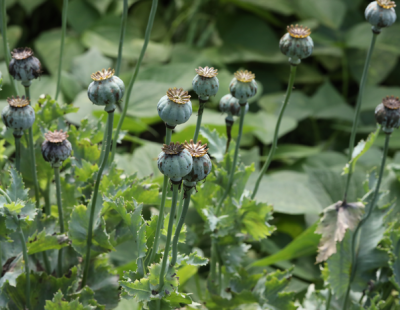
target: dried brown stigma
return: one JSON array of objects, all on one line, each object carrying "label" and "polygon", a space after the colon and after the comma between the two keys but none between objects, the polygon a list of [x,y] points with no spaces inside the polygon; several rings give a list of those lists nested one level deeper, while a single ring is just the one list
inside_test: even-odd
[{"label": "dried brown stigma", "polygon": [[201,67],[200,67],[197,69],[195,69],[198,75],[203,77],[210,78],[216,77],[218,74],[218,70],[213,67],[211,67],[211,68],[207,66],[203,68]]},{"label": "dried brown stigma", "polygon": [[167,92],[168,99],[178,104],[185,104],[190,101],[191,96],[190,95],[189,96],[187,91],[185,91],[181,88],[177,89],[179,88],[173,87],[175,88],[169,88]]},{"label": "dried brown stigma", "polygon": [[190,153],[192,157],[202,157],[207,154],[208,148],[207,149],[207,144],[202,145],[200,140],[195,144],[191,138],[190,143],[189,143],[186,141],[185,140],[184,146],[189,152]]},{"label": "dried brown stigma", "polygon": [[390,96],[386,96],[388,97],[383,98],[382,102],[385,107],[392,110],[396,110],[400,108],[400,102],[399,97]]},{"label": "dried brown stigma", "polygon": [[383,8],[386,9],[390,9],[396,7],[396,5],[394,1],[386,0],[377,0],[378,5]]},{"label": "dried brown stigma", "polygon": [[308,37],[311,33],[311,32],[310,28],[301,26],[301,25],[296,24],[295,26],[291,25],[292,26],[287,26],[287,30],[291,37],[298,38],[304,38]]},{"label": "dried brown stigma", "polygon": [[62,130],[57,131],[56,129],[54,132],[48,131],[45,135],[45,139],[48,141],[52,143],[60,143],[66,140],[68,136],[68,134]]},{"label": "dried brown stigma", "polygon": [[101,71],[97,71],[97,72],[92,74],[91,76],[92,80],[97,81],[99,81],[106,80],[114,76],[115,70],[110,68],[108,69],[102,69]]},{"label": "dried brown stigma", "polygon": [[17,107],[19,108],[27,106],[30,102],[29,99],[26,99],[25,96],[19,97],[20,96],[16,96],[14,99],[13,95],[11,98],[7,98],[7,101],[9,105],[13,107]]},{"label": "dried brown stigma", "polygon": [[180,142],[174,143],[172,142],[168,145],[164,144],[162,148],[162,150],[165,154],[172,155],[176,155],[180,153],[184,150],[184,145],[179,143]]},{"label": "dried brown stigma", "polygon": [[251,71],[245,70],[246,71],[241,70],[236,72],[235,71],[234,75],[237,80],[241,82],[248,83],[254,80],[255,78],[255,73],[254,75]]},{"label": "dried brown stigma", "polygon": [[12,51],[11,52],[12,58],[16,59],[17,60],[21,60],[26,59],[34,55],[34,53],[31,48],[27,47],[20,47],[22,48],[17,48]]}]

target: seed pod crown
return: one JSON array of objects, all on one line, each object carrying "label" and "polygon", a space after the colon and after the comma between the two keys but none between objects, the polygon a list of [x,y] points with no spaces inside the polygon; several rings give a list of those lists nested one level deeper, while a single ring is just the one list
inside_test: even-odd
[{"label": "seed pod crown", "polygon": [[245,70],[246,71],[241,70],[236,72],[235,71],[234,75],[237,80],[244,83],[249,83],[255,79],[255,73],[254,75],[251,71]]},{"label": "seed pod crown", "polygon": [[400,108],[400,102],[399,97],[389,96],[385,96],[387,97],[383,98],[382,102],[385,107],[392,110],[396,110]]},{"label": "seed pod crown", "polygon": [[165,154],[172,155],[176,155],[180,153],[184,150],[184,145],[179,143],[180,142],[175,143],[171,142],[169,145],[163,144],[162,150]]},{"label": "seed pod crown", "polygon": [[201,140],[200,140],[196,143],[194,143],[193,139],[191,139],[189,144],[186,140],[184,144],[185,149],[187,149],[192,156],[193,157],[202,157],[207,154],[208,148],[207,149],[207,144],[201,144]]},{"label": "seed pod crown", "polygon": [[183,88],[179,88],[173,87],[175,88],[169,88],[167,92],[168,99],[178,104],[185,104],[189,102],[191,97],[188,93],[188,92],[183,90]]},{"label": "seed pod crown", "polygon": [[205,77],[208,78],[212,78],[217,76],[218,74],[218,70],[213,67],[211,67],[211,68],[207,66],[203,68],[201,67],[195,69],[195,70],[199,76]]},{"label": "seed pod crown", "polygon": [[304,27],[301,25],[296,24],[294,27],[293,25],[287,26],[287,30],[291,37],[298,38],[305,38],[309,36],[310,36],[311,32],[310,28],[306,27]]},{"label": "seed pod crown", "polygon": [[25,98],[25,96],[20,97],[18,96],[14,97],[13,95],[11,98],[7,98],[7,100],[8,104],[12,107],[20,108],[29,105],[30,102],[29,99]]},{"label": "seed pod crown", "polygon": [[64,133],[63,130],[58,130],[60,131],[55,130],[54,132],[48,131],[49,132],[45,133],[45,137],[46,141],[48,141],[52,143],[60,143],[67,139],[68,135],[65,131]]},{"label": "seed pod crown", "polygon": [[396,5],[394,1],[386,0],[377,0],[377,4],[381,7],[385,9],[390,9],[396,7]]},{"label": "seed pod crown", "polygon": [[20,60],[26,59],[34,55],[34,53],[31,48],[27,47],[23,47],[19,48],[15,48],[11,53],[13,59]]},{"label": "seed pod crown", "polygon": [[115,70],[110,68],[106,69],[108,70],[104,69],[100,70],[102,71],[98,71],[92,74],[91,75],[92,80],[97,81],[101,81],[109,79],[114,76],[115,72]]}]

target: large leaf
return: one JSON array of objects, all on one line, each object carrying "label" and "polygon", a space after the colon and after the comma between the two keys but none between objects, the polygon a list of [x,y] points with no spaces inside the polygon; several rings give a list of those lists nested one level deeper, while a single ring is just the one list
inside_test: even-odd
[{"label": "large leaf", "polygon": [[27,244],[28,254],[31,255],[40,252],[50,250],[58,250],[69,245],[69,241],[68,237],[64,234],[60,235],[46,235],[46,231],[44,230],[38,234],[32,235],[28,240]]}]

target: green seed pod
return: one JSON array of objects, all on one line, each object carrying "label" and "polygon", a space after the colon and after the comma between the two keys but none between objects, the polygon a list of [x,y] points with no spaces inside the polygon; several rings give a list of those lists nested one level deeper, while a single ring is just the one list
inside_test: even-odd
[{"label": "green seed pod", "polygon": [[33,124],[35,120],[35,112],[33,108],[29,104],[29,100],[24,98],[26,96],[18,97],[7,98],[8,105],[2,111],[2,119],[5,125],[9,128],[14,129],[14,136],[19,137],[23,136],[23,130],[30,128]]},{"label": "green seed pod", "polygon": [[184,148],[184,145],[181,145],[179,142],[175,144],[171,142],[170,145],[164,145],[161,152],[158,157],[158,167],[161,173],[162,173],[170,178],[172,182],[176,184],[181,182],[183,177],[187,175],[192,170],[193,160],[191,155],[188,150]]},{"label": "green seed pod", "polygon": [[295,26],[292,25],[287,27],[288,32],[281,38],[279,45],[281,52],[285,55],[289,57],[289,63],[292,65],[297,65],[301,63],[301,59],[304,59],[308,57],[312,54],[313,48],[314,46],[312,38],[310,36],[311,32],[309,28],[297,25]]},{"label": "green seed pod", "polygon": [[190,183],[194,182],[198,182],[204,180],[208,176],[212,169],[212,163],[210,158],[207,153],[208,149],[206,150],[207,144],[201,145],[201,141],[198,141],[195,145],[193,141],[194,140],[190,140],[190,144],[185,141],[184,148],[188,150],[193,159],[193,164],[192,169],[187,175],[183,177],[184,181],[190,182]]},{"label": "green seed pod", "polygon": [[388,0],[378,0],[370,3],[367,7],[365,11],[365,17],[368,22],[372,25],[372,31],[377,34],[379,34],[382,28],[391,26],[395,22],[397,17],[394,8],[396,6],[395,2]]},{"label": "green seed pod", "polygon": [[[228,115],[239,116],[240,114],[240,107],[239,100],[235,98],[230,94],[226,94],[228,95],[223,96],[220,101],[219,104],[219,110],[224,113],[227,113]],[[248,112],[249,106],[247,102],[246,105],[246,113]]]},{"label": "green seed pod", "polygon": [[12,58],[9,64],[9,73],[13,76],[15,80],[20,81],[23,86],[28,87],[31,85],[31,80],[38,78],[42,74],[42,69],[40,61],[35,57],[33,52],[30,48],[24,47],[26,48],[16,48],[11,52]]},{"label": "green seed pod", "polygon": [[122,80],[118,77],[114,76],[115,70],[110,68],[107,70],[103,69],[103,70],[92,74],[91,77],[93,81],[88,88],[88,96],[91,101],[95,104],[101,106],[106,106],[105,109],[108,112],[113,112],[116,107],[116,103],[121,100],[124,94],[125,90],[125,86]]},{"label": "green seed pod", "polygon": [[205,68],[200,67],[197,69],[195,69],[198,74],[195,77],[192,82],[193,89],[199,97],[199,99],[204,101],[208,100],[210,96],[214,96],[217,94],[219,87],[219,81],[217,77],[218,71],[212,67],[210,69],[207,65]]},{"label": "green seed pod", "polygon": [[163,96],[158,103],[157,106],[158,113],[160,117],[166,124],[166,126],[173,129],[177,125],[185,123],[189,119],[192,114],[192,105],[190,100],[190,96],[187,91],[185,91],[181,88],[171,88],[167,90],[167,95]]},{"label": "green seed pod", "polygon": [[61,130],[59,131],[55,130],[54,132],[48,131],[45,135],[45,140],[42,144],[41,150],[44,160],[51,163],[53,167],[61,167],[63,161],[65,161],[71,154],[72,148],[71,143],[67,140],[68,134]]},{"label": "green seed pod", "polygon": [[387,135],[393,132],[394,128],[399,128],[400,124],[400,102],[398,97],[391,96],[391,97],[388,96],[381,101],[383,102],[379,104],[375,110],[375,117],[377,122],[382,125],[382,129]]},{"label": "green seed pod", "polygon": [[233,97],[238,99],[240,105],[245,105],[248,99],[254,96],[257,92],[257,84],[255,80],[255,75],[250,71],[239,71],[235,72],[234,76],[235,76],[232,80],[230,84],[230,91]]}]

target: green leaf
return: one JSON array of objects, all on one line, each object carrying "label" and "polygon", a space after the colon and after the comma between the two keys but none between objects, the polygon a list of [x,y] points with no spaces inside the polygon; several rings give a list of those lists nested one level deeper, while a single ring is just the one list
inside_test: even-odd
[{"label": "green leaf", "polygon": [[[166,237],[167,235],[167,229],[169,224],[169,220],[170,214],[167,214],[164,219],[164,223],[162,231],[162,235]],[[178,241],[181,243],[184,243],[186,239],[186,226],[184,225],[181,230],[180,232]],[[175,220],[172,231],[175,232],[177,223]]]},{"label": "green leaf", "polygon": [[53,296],[55,297],[51,300],[53,301],[47,300],[44,309],[47,310],[89,310],[93,309],[92,307],[88,306],[84,306],[77,301],[79,300],[75,300],[71,302],[64,301],[63,294],[59,291]]},{"label": "green leaf", "polygon": [[224,264],[227,270],[227,272],[232,273],[236,272],[237,269],[242,265],[243,261],[243,260],[251,246],[243,243],[236,245],[220,246],[219,254],[224,262]]},{"label": "green leaf", "polygon": [[[22,28],[19,26],[14,25],[12,26],[8,26],[7,29],[7,33],[8,43],[10,50],[11,50],[16,47],[16,45],[20,39],[22,34]],[[3,39],[1,35],[0,48],[0,58],[3,59],[5,58],[4,51]],[[8,81],[4,75],[4,71],[2,71],[3,73],[3,78],[5,83],[8,83]]]},{"label": "green leaf", "polygon": [[6,191],[12,202],[17,202],[18,200],[22,201],[26,200],[28,197],[28,189],[24,189],[24,184],[22,178],[22,176],[13,168],[11,168],[10,171],[11,178],[12,180],[11,184],[7,190],[8,191]]},{"label": "green leaf", "polygon": [[93,164],[89,162],[82,158],[80,168],[77,164],[77,166],[75,170],[75,177],[80,181],[86,182],[87,180],[91,180],[94,176],[94,174],[99,170],[99,166],[98,168],[97,164]]},{"label": "green leaf", "polygon": [[55,121],[61,118],[63,121],[64,115],[77,112],[79,109],[70,105],[66,104],[60,104],[56,101],[49,95],[39,98],[37,104],[35,105],[36,119],[41,121],[47,125],[51,125]]},{"label": "green leaf", "polygon": [[[224,135],[219,135],[217,131],[216,130],[212,130],[208,127],[201,127],[200,132],[201,136],[202,136],[208,140],[203,142],[207,142],[207,147],[209,148],[209,152],[219,163],[224,158],[226,147],[227,139]],[[232,149],[232,144],[231,142],[230,149],[231,151]]]},{"label": "green leaf", "polygon": [[29,237],[27,244],[28,254],[31,255],[40,252],[50,250],[58,250],[69,245],[69,241],[68,237],[64,234],[60,235],[46,235],[46,231],[44,230],[38,234],[35,234]]},{"label": "green leaf", "polygon": [[304,15],[315,18],[324,25],[333,29],[339,29],[344,19],[346,12],[346,8],[345,4],[341,1],[336,1],[322,0],[318,1],[308,0],[300,0],[298,4],[300,10]]},{"label": "green leaf", "polygon": [[139,280],[134,281],[136,282],[121,281],[119,282],[122,287],[126,293],[127,292],[130,296],[135,296],[138,302],[149,301],[152,295],[152,290],[150,287],[150,283],[149,279],[145,278],[144,278],[139,281]]}]

